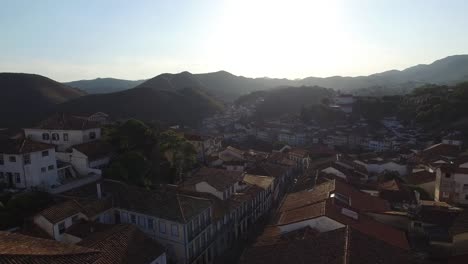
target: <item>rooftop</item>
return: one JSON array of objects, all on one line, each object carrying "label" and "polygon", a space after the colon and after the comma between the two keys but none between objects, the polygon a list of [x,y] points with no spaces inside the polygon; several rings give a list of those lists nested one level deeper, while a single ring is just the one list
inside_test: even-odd
[{"label": "rooftop", "polygon": [[135,226],[127,224],[123,224],[119,225],[113,225],[103,231],[93,233],[80,242],[79,241],[78,245],[97,250],[100,252],[100,258],[93,264],[122,264],[126,263],[139,264],[145,264],[150,263],[164,253],[164,248],[155,241],[147,236]]},{"label": "rooftop", "polygon": [[91,121],[86,117],[77,116],[66,114],[56,114],[41,122],[37,128],[41,129],[60,130],[83,130],[95,128],[99,128],[100,126],[99,122]]},{"label": "rooftop", "polygon": [[0,153],[7,154],[22,154],[40,151],[51,149],[55,149],[55,146],[53,145],[39,142],[35,142],[29,139],[1,139],[0,142]]},{"label": "rooftop", "polygon": [[328,232],[320,233],[308,227],[293,231],[289,233],[265,238],[262,243],[258,243],[246,250],[241,259],[241,263],[245,264],[256,263],[256,264],[295,263],[336,264],[362,263],[365,259],[365,263],[398,264],[410,263],[409,257],[405,251],[369,236],[353,227],[348,226]]},{"label": "rooftop", "polygon": [[45,239],[27,236],[19,234],[0,231],[0,263],[13,264],[19,263],[38,264],[80,264],[95,263],[99,256],[99,252],[96,250],[81,246],[70,244],[61,243],[54,240]]},{"label": "rooftop", "polygon": [[[187,222],[193,217],[199,214],[211,206],[211,201],[207,199],[181,194],[173,190],[166,188],[162,188],[154,190],[149,190],[144,188],[128,185],[122,182],[111,180],[103,180],[101,183],[101,188],[103,195],[108,195],[112,198],[115,208],[120,208],[177,222],[183,223]],[[89,184],[62,194],[71,197],[92,198],[96,198],[96,184]]]},{"label": "rooftop", "polygon": [[203,167],[194,175],[185,181],[184,185],[194,185],[201,182],[206,182],[218,190],[223,191],[232,185],[240,181],[242,181],[244,174],[243,172],[226,170],[224,169],[219,169],[213,168]]}]

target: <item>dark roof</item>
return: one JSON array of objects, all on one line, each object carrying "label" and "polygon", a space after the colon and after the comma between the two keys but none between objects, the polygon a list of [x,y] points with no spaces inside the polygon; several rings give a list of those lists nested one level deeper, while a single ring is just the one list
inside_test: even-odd
[{"label": "dark roof", "polygon": [[431,172],[425,170],[421,170],[421,171],[414,172],[410,174],[407,178],[408,183],[416,185],[427,183],[434,181],[435,181],[436,177],[435,173],[431,173]]},{"label": "dark roof", "polygon": [[262,162],[257,164],[252,168],[248,169],[247,172],[249,174],[259,175],[270,176],[276,178],[278,178],[284,176],[288,169],[288,167],[277,164],[274,164],[266,162]]},{"label": "dark roof", "polygon": [[111,208],[112,206],[112,201],[111,197],[106,197],[102,199],[70,199],[59,203],[49,207],[39,213],[41,215],[47,219],[50,222],[54,224],[74,215],[81,213],[89,217],[92,217],[98,214]]},{"label": "dark roof", "polygon": [[83,210],[75,200],[67,200],[69,201],[62,202],[60,203],[49,207],[40,212],[39,215],[41,215],[47,219],[50,222],[54,224],[59,222],[69,217],[77,214],[81,212]]},{"label": "dark roof", "polygon": [[51,149],[53,149],[56,147],[53,145],[39,142],[35,142],[29,139],[4,139],[0,140],[0,153],[7,154],[22,154]]},{"label": "dark roof", "polygon": [[54,240],[43,239],[19,234],[0,231],[0,263],[11,264],[19,264],[23,263],[34,264],[86,264],[95,263],[100,253],[97,250],[71,244],[60,243]]},{"label": "dark roof", "polygon": [[351,202],[350,207],[361,212],[382,212],[390,210],[389,204],[384,200],[360,191],[352,186],[343,182],[335,180],[331,180],[317,185],[311,189],[299,192],[291,193],[287,195],[280,209],[281,212],[286,211],[316,203],[328,199],[332,193],[343,195],[349,198]]},{"label": "dark roof", "polygon": [[230,186],[240,181],[242,181],[244,174],[243,172],[212,168],[203,167],[192,177],[186,180],[187,181],[183,184],[192,185],[202,182],[206,182],[218,190],[222,191],[226,189]]},{"label": "dark roof", "polygon": [[93,141],[81,144],[75,145],[71,148],[73,148],[86,155],[90,161],[95,160],[109,156],[112,150],[112,146],[104,141],[98,140],[97,141]]},{"label": "dark roof", "polygon": [[[128,185],[122,182],[111,180],[103,180],[101,183],[101,188],[103,195],[108,195],[113,200],[114,208],[119,208],[152,216],[178,222],[187,222],[193,217],[199,214],[211,206],[210,200],[178,193],[173,190],[162,188],[155,190],[151,190],[139,187]],[[89,198],[96,198],[96,184],[89,184],[79,188],[63,193],[63,195],[76,197]]]},{"label": "dark roof", "polygon": [[94,233],[98,232],[102,232],[112,227],[114,225],[104,224],[99,222],[80,220],[79,222],[74,224],[68,228],[66,229],[65,233],[74,236],[78,238],[83,239],[89,236]]},{"label": "dark roof", "polygon": [[[376,221],[371,218],[357,212],[350,208],[344,206],[340,206],[337,202],[329,198],[328,200],[306,206],[288,211],[282,212],[279,217],[277,224],[280,225],[286,225],[299,222],[306,220],[324,216],[346,225],[349,225],[358,230],[376,239],[382,240],[389,244],[406,250],[410,248],[405,233],[401,231],[389,226]],[[344,214],[344,210],[354,211],[357,216],[356,219],[348,216]]]},{"label": "dark roof", "polygon": [[308,150],[300,148],[293,148],[289,150],[288,154],[290,154],[298,156],[302,158],[303,158],[307,157],[309,153]]},{"label": "dark roof", "polygon": [[440,143],[431,146],[423,150],[421,154],[426,159],[432,159],[438,157],[436,156],[441,156],[456,157],[460,152],[460,148],[457,146],[448,144]]},{"label": "dark roof", "polygon": [[154,260],[164,253],[164,248],[155,241],[147,236],[135,226],[127,224],[121,224],[119,225],[113,225],[103,231],[93,233],[77,244],[78,245],[97,250],[100,252],[98,260],[93,263],[95,264],[147,264]]},{"label": "dark roof", "polygon": [[258,264],[293,263],[337,264],[369,263],[390,264],[400,264],[409,263],[409,256],[406,251],[388,244],[365,234],[354,228],[349,226],[324,233],[319,233],[307,227],[274,237],[269,237],[261,242],[247,249],[241,258],[241,263],[246,264],[254,263]]},{"label": "dark roof", "polygon": [[60,130],[83,130],[95,128],[99,128],[100,126],[99,122],[94,121],[90,121],[87,117],[76,116],[65,114],[56,114],[41,122],[41,124],[37,127],[41,129]]}]

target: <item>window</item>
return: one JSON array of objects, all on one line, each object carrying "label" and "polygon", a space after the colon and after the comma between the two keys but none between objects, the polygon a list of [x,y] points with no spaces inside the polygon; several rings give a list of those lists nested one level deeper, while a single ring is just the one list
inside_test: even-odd
[{"label": "window", "polygon": [[49,171],[54,169],[54,165],[49,165],[48,168]]},{"label": "window", "polygon": [[16,162],[16,157],[14,156],[10,156],[9,159],[10,162]]},{"label": "window", "polygon": [[19,173],[14,173],[16,183],[21,183],[21,178]]},{"label": "window", "polygon": [[164,221],[160,221],[159,224],[159,229],[160,233],[161,233],[165,234],[166,232],[166,223]]},{"label": "window", "polygon": [[49,140],[50,137],[48,133],[43,133],[42,135],[42,139],[45,140]]},{"label": "window", "polygon": [[198,217],[194,219],[194,229],[197,233],[198,232],[200,224],[199,226],[199,218]]},{"label": "window", "polygon": [[192,222],[188,223],[187,227],[187,231],[189,239],[191,239],[192,235],[192,223],[190,223]]},{"label": "window", "polygon": [[465,191],[468,190],[468,184],[464,184],[463,187],[464,192]]},{"label": "window", "polygon": [[141,227],[145,227],[145,221],[144,217],[140,216],[138,216],[138,225]]},{"label": "window", "polygon": [[189,247],[189,258],[192,258],[193,256],[194,251],[193,244],[193,242]]},{"label": "window", "polygon": [[176,224],[172,224],[171,227],[171,232],[172,236],[177,236],[177,237],[179,236],[179,232],[178,225]]},{"label": "window", "polygon": [[0,165],[4,165],[4,163],[3,154],[0,154]]},{"label": "window", "polygon": [[449,196],[450,196],[448,192],[442,192],[443,199],[444,198],[449,198]]},{"label": "window", "polygon": [[465,195],[465,200],[468,200],[468,195]]},{"label": "window", "polygon": [[68,141],[68,133],[63,133],[63,141]]},{"label": "window", "polygon": [[114,213],[114,215],[115,223],[118,224],[122,223],[121,220],[121,218],[120,211],[116,210]]},{"label": "window", "polygon": [[23,156],[24,164],[31,164],[31,161],[30,154],[24,154]]},{"label": "window", "polygon": [[4,172],[0,172],[0,181],[3,181],[4,179]]},{"label": "window", "polygon": [[44,157],[49,156],[49,151],[42,151],[42,157]]},{"label": "window", "polygon": [[450,173],[445,173],[445,178],[450,178]]},{"label": "window", "polygon": [[55,141],[59,141],[59,134],[57,133],[53,133],[52,136],[52,140]]},{"label": "window", "polygon": [[132,214],[130,214],[130,221],[132,224],[136,224],[137,223],[136,220],[136,215]]},{"label": "window", "polygon": [[77,223],[79,220],[78,216],[76,215],[72,217],[72,223]]},{"label": "window", "polygon": [[154,220],[151,218],[147,218],[147,228],[153,230],[154,228]]},{"label": "window", "polygon": [[94,132],[90,132],[89,135],[90,140],[91,139],[95,139],[96,137],[96,133]]},{"label": "window", "polygon": [[45,173],[46,171],[46,167],[42,167],[41,170],[42,173]]},{"label": "window", "polygon": [[64,233],[66,228],[65,226],[65,222],[61,222],[61,224],[60,222],[58,226],[59,232],[59,234],[63,234]]}]

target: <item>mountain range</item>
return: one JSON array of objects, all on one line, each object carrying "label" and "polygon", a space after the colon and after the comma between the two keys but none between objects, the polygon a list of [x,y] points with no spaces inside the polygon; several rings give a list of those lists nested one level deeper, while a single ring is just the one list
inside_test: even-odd
[{"label": "mountain range", "polygon": [[[234,101],[242,95],[261,90],[269,90],[280,87],[303,86],[312,86],[306,89],[317,89],[317,86],[359,94],[370,94],[377,95],[397,93],[405,93],[416,87],[426,84],[454,84],[468,80],[468,55],[456,55],[439,60],[427,65],[419,65],[400,71],[394,70],[367,76],[353,77],[343,77],[339,76],[324,78],[311,77],[295,80],[267,78],[250,78],[234,75],[225,71],[201,74],[193,74],[186,72],[175,74],[162,74],[144,81],[130,81],[108,78],[62,84],[41,75],[16,73],[0,73],[0,127],[9,127],[30,126],[48,114],[59,111],[81,114],[89,114],[99,111],[105,112],[116,118],[137,118],[149,121],[158,120],[166,123],[195,124],[205,117],[222,109],[224,101]],[[289,103],[293,104],[294,98],[301,98],[302,90],[295,90]]]},{"label": "mountain range", "polygon": [[[207,91],[218,98],[228,101],[232,101],[236,99],[240,96],[254,91],[271,89],[281,86],[319,86],[362,95],[376,95],[399,94],[406,93],[417,87],[427,84],[445,84],[449,85],[464,81],[468,81],[468,55],[454,55],[436,61],[430,64],[421,64],[402,70],[392,70],[365,76],[350,77],[336,76],[323,78],[317,77],[310,77],[292,80],[288,79],[268,78],[250,78],[241,76],[237,76],[225,71],[200,74],[193,74],[199,83]],[[112,84],[112,81],[117,79],[95,79],[97,80],[81,81],[69,83],[72,86],[81,89],[90,93],[96,93],[92,90],[97,90],[101,93],[110,92],[132,86],[137,86],[139,81],[132,81],[118,80],[120,84]],[[88,89],[91,85],[94,89]]]},{"label": "mountain range", "polygon": [[21,124],[30,124],[54,109],[58,105],[65,102],[85,95],[86,93],[80,90],[72,88],[43,76],[33,74],[11,73],[0,73],[0,89],[1,93],[0,100],[0,127],[6,127],[15,126]]},{"label": "mountain range", "polygon": [[116,92],[126,90],[137,86],[146,80],[127,80],[111,78],[97,78],[92,80],[83,80],[68,82],[64,83],[64,84],[84,91],[90,94],[96,94]]}]

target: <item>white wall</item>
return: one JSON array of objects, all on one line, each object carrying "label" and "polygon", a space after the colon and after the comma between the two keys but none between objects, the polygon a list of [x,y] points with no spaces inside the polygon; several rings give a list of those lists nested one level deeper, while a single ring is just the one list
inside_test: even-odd
[{"label": "white wall", "polygon": [[[57,145],[59,151],[63,151],[70,147],[70,146],[84,143],[99,139],[101,136],[101,129],[97,128],[85,130],[54,130],[36,129],[32,129],[26,128],[28,129],[24,129],[25,135],[34,141],[40,142]],[[52,134],[56,132],[59,136],[59,140],[52,140]],[[90,139],[89,136],[92,131],[96,134],[96,139]],[[49,139],[47,140],[43,139],[43,134],[45,133],[49,134]],[[64,141],[64,134],[68,134],[68,140]]]},{"label": "white wall", "polygon": [[336,221],[325,216],[321,216],[323,217],[319,217],[302,221],[289,224],[285,225],[279,226],[281,233],[285,233],[300,229],[305,227],[308,226],[312,228],[316,229],[321,232],[325,232],[333,230],[344,227],[344,225]]},{"label": "white wall", "polygon": [[166,264],[167,262],[166,257],[166,253],[164,253],[150,263],[151,264]]},{"label": "white wall", "polygon": [[468,188],[466,189],[464,189],[464,187],[465,183],[468,187],[468,176],[467,174],[463,174],[455,173],[453,177],[454,177],[455,187],[455,192],[458,196],[457,200],[455,201],[461,204],[468,204],[468,199],[466,199],[466,196],[468,196]]},{"label": "white wall", "polygon": [[346,175],[340,171],[332,167],[328,167],[328,168],[322,170],[322,172],[335,175],[336,176],[340,177],[344,179],[346,179]]},{"label": "white wall", "polygon": [[222,200],[223,200],[223,192],[221,191],[219,191],[210,185],[206,182],[200,182],[195,185],[195,188],[197,192],[209,193],[217,197]]},{"label": "white wall", "polygon": [[[55,149],[51,148],[43,151],[48,151],[48,156],[42,156],[42,151],[27,153],[30,157],[30,164],[24,164],[24,154],[16,155],[18,154],[0,154],[3,155],[4,165],[0,165],[0,172],[3,172],[4,176],[4,181],[8,182],[7,172],[12,174],[13,185],[17,188],[21,188],[42,187],[47,189],[54,184],[58,184],[58,179],[56,157]],[[16,172],[20,177],[20,181],[19,184],[16,180]],[[15,162],[10,162],[10,157],[15,157]],[[45,172],[41,170],[45,168]]]}]

